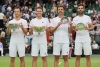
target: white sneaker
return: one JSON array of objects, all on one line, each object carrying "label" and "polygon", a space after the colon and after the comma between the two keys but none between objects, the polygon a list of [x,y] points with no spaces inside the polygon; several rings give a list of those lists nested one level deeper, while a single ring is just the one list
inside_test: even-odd
[{"label": "white sneaker", "polygon": [[4,56],[3,54],[2,56]]}]

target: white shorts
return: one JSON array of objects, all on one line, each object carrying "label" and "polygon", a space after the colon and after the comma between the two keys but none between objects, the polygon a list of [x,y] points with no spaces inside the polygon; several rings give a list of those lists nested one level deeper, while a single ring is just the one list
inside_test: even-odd
[{"label": "white shorts", "polygon": [[53,54],[56,55],[60,55],[60,50],[62,53],[62,55],[69,55],[69,43],[54,43],[53,46]]},{"label": "white shorts", "polygon": [[40,49],[40,56],[43,57],[47,56],[47,44],[45,43],[34,43],[33,45],[32,43],[32,48],[31,55],[34,56],[38,56],[39,52]]},{"label": "white shorts", "polygon": [[75,49],[74,54],[77,55],[82,55],[82,48],[84,51],[84,55],[91,55],[92,53],[91,42],[75,42]]},{"label": "white shorts", "polygon": [[16,57],[17,53],[18,50],[19,57],[24,57],[25,55],[25,44],[10,44],[9,47],[9,56],[12,57]]}]

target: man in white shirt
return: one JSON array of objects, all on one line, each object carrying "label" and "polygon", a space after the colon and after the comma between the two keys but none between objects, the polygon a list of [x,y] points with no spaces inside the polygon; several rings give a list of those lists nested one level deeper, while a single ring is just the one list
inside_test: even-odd
[{"label": "man in white shirt", "polygon": [[94,41],[93,42],[92,49],[99,49],[99,48],[98,44]]},{"label": "man in white shirt", "polygon": [[[30,35],[33,34],[33,36],[32,40],[33,38],[32,43],[32,50],[31,54],[33,58],[32,63],[32,67],[37,67],[37,61],[39,49],[40,51],[40,55],[42,58],[43,63],[43,67],[48,67],[47,60],[46,56],[47,58],[47,45],[46,32],[48,32],[49,23],[47,19],[42,17],[43,9],[41,7],[37,7],[36,10],[36,18],[32,19],[30,23],[30,31],[29,29]],[[40,32],[36,32],[38,31],[35,29],[39,27],[44,28],[44,30]]]},{"label": "man in white shirt", "polygon": [[68,59],[69,51],[69,33],[71,33],[71,26],[72,24],[69,20],[68,23],[63,24],[61,21],[61,17],[62,19],[64,17],[64,13],[65,11],[64,6],[60,5],[58,7],[58,16],[52,19],[52,21],[50,25],[50,30],[53,34],[54,33],[53,49],[54,59],[54,67],[58,67],[58,63],[60,55],[60,49],[62,52],[64,63],[64,67],[69,67]]},{"label": "man in white shirt", "polygon": [[[94,30],[92,29],[94,28],[91,20],[89,16],[85,15],[84,16],[84,12],[85,8],[84,10],[84,5],[80,4],[78,6],[77,12],[78,10],[78,17],[77,15],[74,19],[73,17],[73,25],[72,29],[76,32],[75,47],[75,52],[74,52],[76,56],[76,67],[80,67],[80,58],[82,54],[82,47],[84,51],[84,55],[86,56],[86,65],[87,67],[91,67],[90,55],[92,54],[91,45],[91,39],[89,33],[90,30]],[[78,24],[81,24],[81,26],[78,26]]]},{"label": "man in white shirt", "polygon": [[[7,30],[7,34],[10,35],[11,33],[11,37],[9,47],[9,55],[11,58],[10,63],[10,67],[15,67],[14,63],[16,55],[17,55],[17,50],[20,58],[20,67],[25,67],[25,63],[24,59],[25,53],[25,43],[24,39],[25,41],[24,37],[24,33],[26,36],[27,32],[27,27],[28,29],[27,21],[23,19],[20,17],[21,13],[21,8],[20,7],[16,7],[15,6],[14,11],[15,18],[10,21],[6,24]],[[18,26],[19,27],[14,30],[10,28],[10,24],[17,24]]]},{"label": "man in white shirt", "polygon": [[3,45],[0,41],[0,46],[1,56],[3,56]]}]

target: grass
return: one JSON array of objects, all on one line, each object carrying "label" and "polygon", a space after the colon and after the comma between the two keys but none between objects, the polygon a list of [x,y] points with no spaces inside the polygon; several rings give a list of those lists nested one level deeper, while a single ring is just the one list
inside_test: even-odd
[{"label": "grass", "polygon": [[[0,57],[0,67],[9,67],[9,63],[10,59],[9,57]],[[100,58],[91,58],[91,65],[92,63],[91,67],[100,67]],[[26,67],[32,67],[32,63],[31,65],[32,61],[32,57],[25,57]],[[53,65],[54,61],[53,57],[48,57],[48,67],[55,67]],[[71,58],[70,60],[69,58],[69,67],[75,67],[75,58]],[[79,67],[86,67],[86,62],[85,58],[81,58],[81,66]],[[42,67],[42,61],[40,57],[38,58],[37,67]],[[20,65],[19,61],[20,63],[18,56],[17,58],[16,56],[15,67],[21,67],[18,65]],[[59,63],[61,62],[61,65],[60,63],[59,67],[64,67],[63,59],[61,59],[60,58]]]}]

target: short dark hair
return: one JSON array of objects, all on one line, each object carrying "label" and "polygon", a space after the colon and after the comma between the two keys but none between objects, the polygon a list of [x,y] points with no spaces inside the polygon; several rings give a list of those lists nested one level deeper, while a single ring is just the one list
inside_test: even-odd
[{"label": "short dark hair", "polygon": [[43,8],[41,7],[36,7],[36,11],[37,9],[41,9],[43,12]]},{"label": "short dark hair", "polygon": [[86,7],[82,4],[79,4],[78,7],[81,6],[83,6],[84,9]]},{"label": "short dark hair", "polygon": [[58,5],[57,7],[57,11],[59,7],[62,7],[65,11],[65,7],[62,5]]},{"label": "short dark hair", "polygon": [[14,9],[19,9],[21,13],[21,7],[17,6],[13,9],[16,10]]}]

